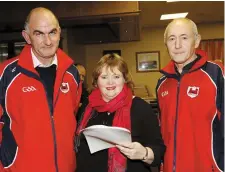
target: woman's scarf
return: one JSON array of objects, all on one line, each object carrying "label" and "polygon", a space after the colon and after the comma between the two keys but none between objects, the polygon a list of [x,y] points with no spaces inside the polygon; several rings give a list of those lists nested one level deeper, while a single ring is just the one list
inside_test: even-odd
[{"label": "woman's scarf", "polygon": [[[89,103],[86,109],[82,120],[77,130],[77,134],[79,135],[81,130],[85,128],[88,122],[91,117],[92,111],[95,110],[98,112],[111,112],[109,113],[115,112],[115,116],[114,117],[112,126],[122,127],[127,129],[131,131],[131,127],[130,110],[132,102],[132,92],[130,88],[125,84],[124,85],[123,90],[113,99],[108,102],[105,102],[102,98],[101,92],[98,88],[92,91],[92,92],[89,97]],[[113,148],[109,148],[108,153],[108,172],[125,172],[126,168],[126,157],[118,150],[119,149],[115,147]]]}]

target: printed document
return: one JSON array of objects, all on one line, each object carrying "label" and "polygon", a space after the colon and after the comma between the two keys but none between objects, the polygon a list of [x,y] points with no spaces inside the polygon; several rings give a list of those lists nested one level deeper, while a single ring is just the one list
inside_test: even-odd
[{"label": "printed document", "polygon": [[94,125],[92,126],[91,126],[82,130],[83,133],[86,139],[91,153],[94,153],[101,150],[113,147],[118,144],[118,145],[124,143],[131,143],[131,134],[129,130],[124,128],[118,127],[111,127],[103,125]]}]

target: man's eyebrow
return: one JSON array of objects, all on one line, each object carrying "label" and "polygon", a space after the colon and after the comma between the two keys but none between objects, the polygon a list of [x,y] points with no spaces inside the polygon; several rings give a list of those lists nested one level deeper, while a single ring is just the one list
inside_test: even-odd
[{"label": "man's eyebrow", "polygon": [[[38,33],[43,34],[45,33],[39,30],[35,30],[34,29],[33,34]],[[57,31],[57,30],[58,29],[54,28],[47,34]]]},{"label": "man's eyebrow", "polygon": [[38,30],[34,30],[33,33],[33,34],[37,33],[44,34],[42,31]]},{"label": "man's eyebrow", "polygon": [[173,35],[169,35],[168,38],[173,37],[175,37],[175,35],[171,34]]},{"label": "man's eyebrow", "polygon": [[57,30],[58,29],[54,28],[48,33],[51,33],[57,31]]}]

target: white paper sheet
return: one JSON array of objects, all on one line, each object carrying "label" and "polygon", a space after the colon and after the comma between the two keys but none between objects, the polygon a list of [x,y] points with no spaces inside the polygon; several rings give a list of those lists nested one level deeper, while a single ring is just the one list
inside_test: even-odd
[{"label": "white paper sheet", "polygon": [[86,139],[91,153],[94,153],[101,150],[113,147],[115,147],[116,144],[129,143],[131,142],[131,135],[130,131],[124,128],[118,127],[110,127],[102,125],[93,125],[93,126],[83,129],[82,131]]}]

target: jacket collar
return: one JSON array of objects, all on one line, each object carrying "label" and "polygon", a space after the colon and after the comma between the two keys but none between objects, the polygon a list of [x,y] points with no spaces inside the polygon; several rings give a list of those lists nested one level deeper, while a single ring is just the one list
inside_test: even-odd
[{"label": "jacket collar", "polygon": [[[201,57],[197,62],[193,64],[193,65],[190,69],[189,71],[192,71],[197,69],[203,66],[206,62],[208,58],[208,57],[205,51],[201,50],[196,50],[195,53],[199,56]],[[161,70],[159,71],[162,73],[166,75],[176,75],[177,72],[176,71],[174,65],[175,67],[175,64],[173,60],[171,60],[167,66],[166,66]]]},{"label": "jacket collar", "polygon": [[[26,44],[19,56],[19,58],[18,65],[25,69],[34,73],[38,74],[34,67],[33,60],[32,61],[31,46]],[[67,55],[59,48],[57,49],[56,55],[58,63],[57,70],[65,72],[64,71],[67,69],[73,64],[73,60]]]},{"label": "jacket collar", "polygon": [[39,67],[43,67],[44,68],[49,67],[54,64],[57,66],[58,62],[57,63],[57,58],[56,54],[55,54],[51,63],[47,65],[41,63],[38,58],[37,58],[33,52],[32,47],[31,49],[32,60],[33,62],[34,68]]}]

